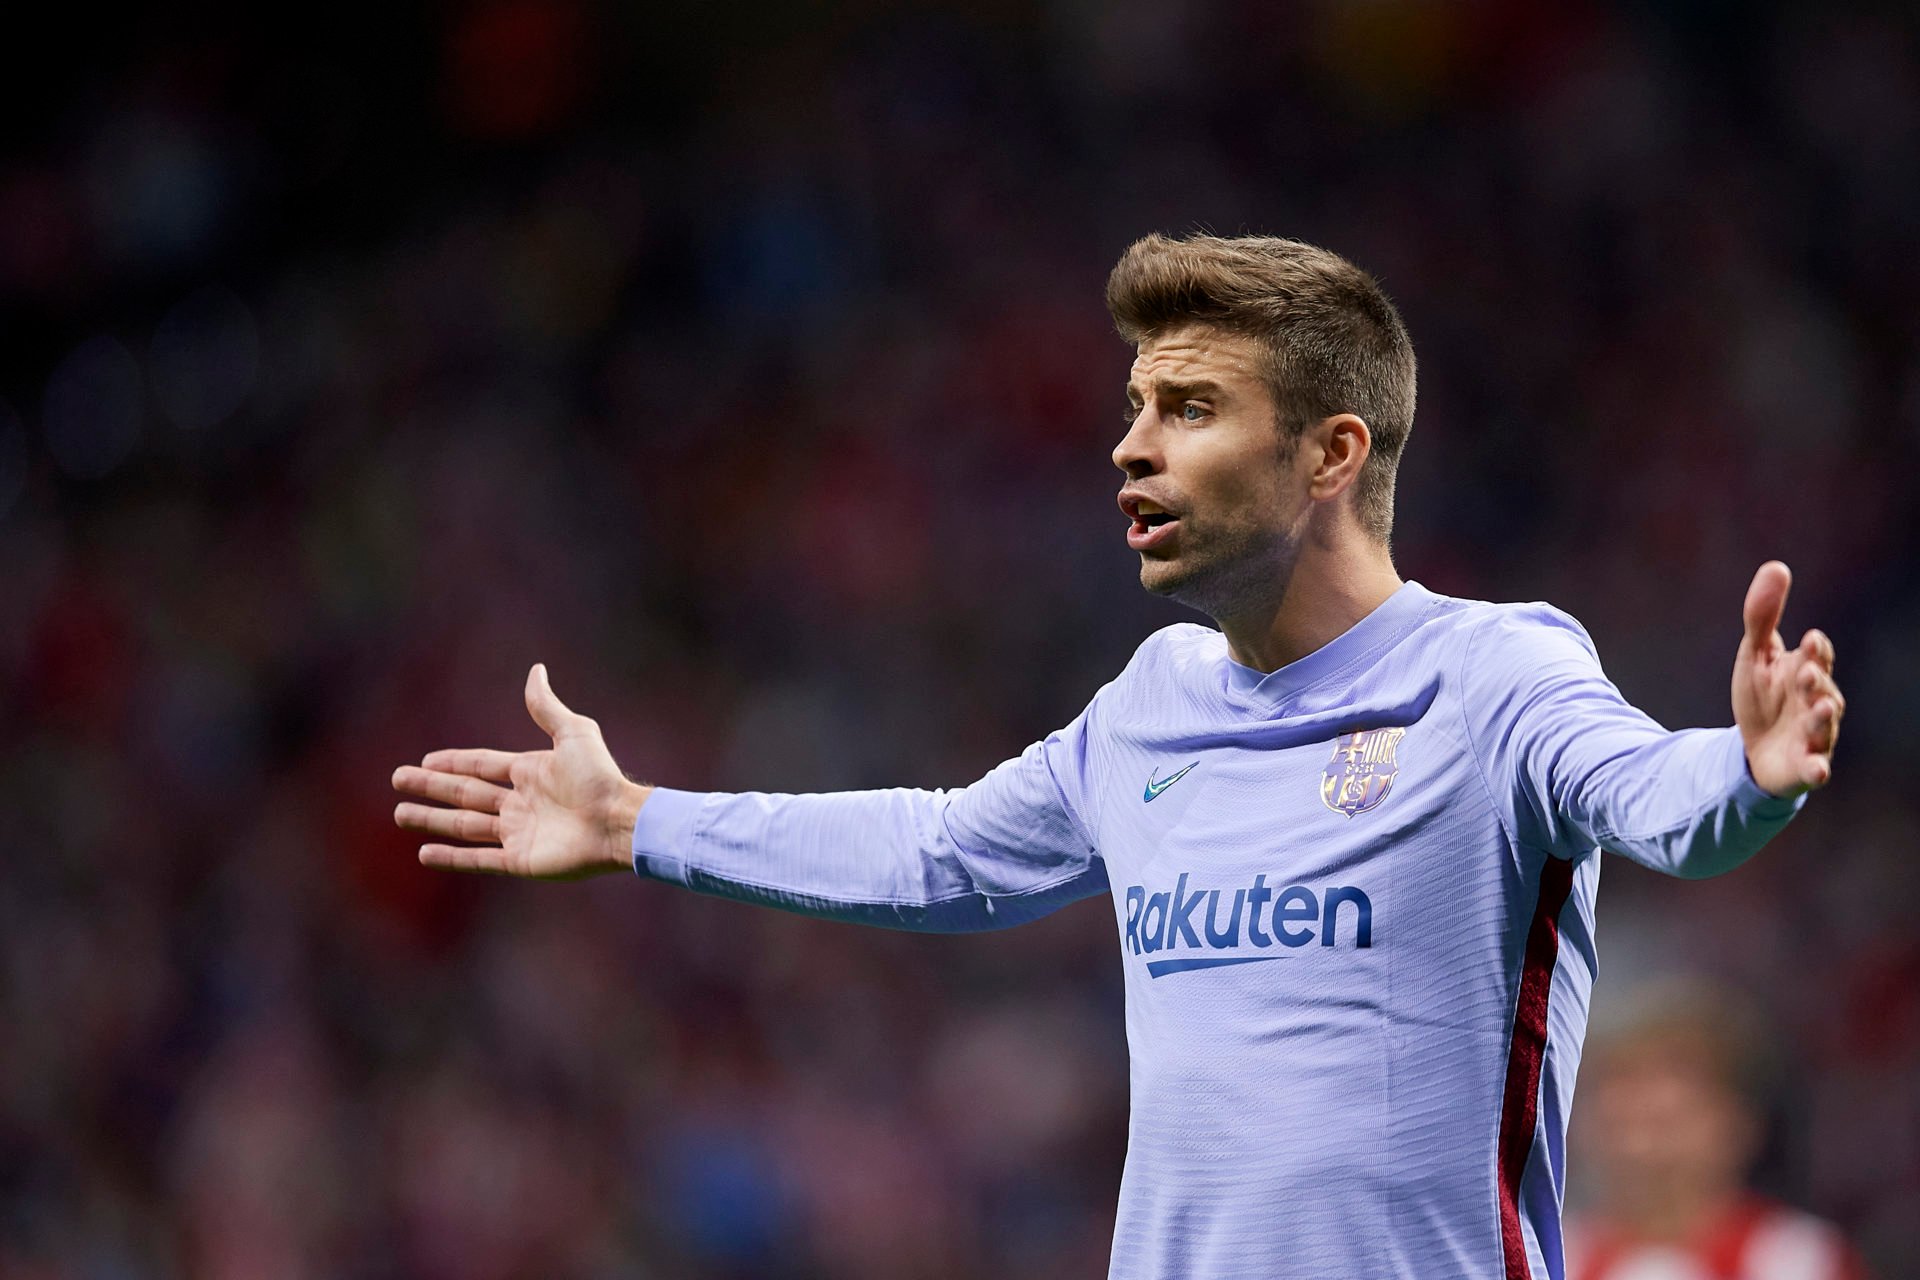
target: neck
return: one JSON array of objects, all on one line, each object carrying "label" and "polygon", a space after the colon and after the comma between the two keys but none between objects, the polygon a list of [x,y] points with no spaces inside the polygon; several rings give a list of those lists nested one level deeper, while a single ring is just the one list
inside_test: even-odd
[{"label": "neck", "polygon": [[1403,585],[1385,545],[1357,535],[1334,543],[1321,543],[1310,536],[1304,540],[1290,571],[1282,576],[1271,593],[1228,615],[1217,615],[1215,619],[1228,643],[1229,654],[1235,662],[1268,673],[1304,657],[1340,636],[1379,606]]},{"label": "neck", "polygon": [[1722,1221],[1741,1201],[1742,1193],[1737,1185],[1706,1182],[1675,1182],[1664,1187],[1665,1194],[1632,1196],[1616,1207],[1616,1219],[1622,1227],[1641,1239],[1657,1241],[1680,1242],[1696,1239]]}]

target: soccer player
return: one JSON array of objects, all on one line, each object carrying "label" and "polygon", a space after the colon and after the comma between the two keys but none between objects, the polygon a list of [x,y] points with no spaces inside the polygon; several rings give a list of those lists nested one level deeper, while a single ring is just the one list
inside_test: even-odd
[{"label": "soccer player", "polygon": [[1763,563],[1748,589],[1732,680],[1733,726],[1669,732],[1621,698],[1577,621],[1546,604],[1495,604],[1449,597],[1397,576],[1389,551],[1396,466],[1414,417],[1415,355],[1398,313],[1371,276],[1334,254],[1290,239],[1147,236],[1129,248],[1110,276],[1106,301],[1123,337],[1135,344],[1125,434],[1113,453],[1143,586],[1213,618],[1159,629],[1074,720],[965,788],[800,795],[700,793],[629,783],[590,720],[563,705],[536,664],[525,697],[550,751],[444,750],[394,774],[399,791],[448,806],[401,802],[395,821],[434,838],[418,854],[428,867],[558,878],[622,869],[708,893],[849,921],[930,931],[1014,926],[1084,897],[1110,892],[1126,986],[1132,1113],[1111,1263],[1113,1278],[1562,1277],[1563,1141],[1595,963],[1593,914],[1602,847],[1681,877],[1715,875],[1751,857],[1827,779],[1844,702],[1832,676],[1833,645],[1815,630],[1789,651],[1777,631],[1790,580],[1784,563]]},{"label": "soccer player", "polygon": [[1569,1226],[1568,1280],[1860,1280],[1866,1273],[1861,1259],[1835,1226],[1746,1189],[1745,1180],[1763,1135],[1759,1096],[1765,1058],[1757,1034],[1730,993],[1690,986],[1664,986],[1645,992],[1590,1046],[1582,1076],[1581,1151],[1594,1178],[1581,1184],[1589,1205]]}]

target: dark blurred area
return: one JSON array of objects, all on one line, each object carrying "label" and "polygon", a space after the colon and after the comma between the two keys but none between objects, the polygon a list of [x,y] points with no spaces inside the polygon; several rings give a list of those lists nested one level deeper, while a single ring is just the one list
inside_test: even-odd
[{"label": "dark blurred area", "polygon": [[1193,616],[1142,594],[1112,499],[1127,349],[1110,334],[1100,287],[1123,246],[1149,229],[1277,232],[1329,245],[1377,273],[1409,319],[1424,373],[1394,539],[1401,574],[1455,596],[1552,600],[1584,621],[1621,690],[1667,725],[1724,724],[1745,584],[1774,555],[1796,571],[1785,631],[1828,630],[1851,706],[1834,783],[1755,863],[1711,883],[1668,882],[1611,859],[1602,879],[1600,1004],[1649,976],[1697,972],[1757,996],[1782,1039],[1757,1176],[1761,1189],[1839,1224],[1885,1277],[1920,1268],[1920,812],[1912,785],[1920,644],[1920,56],[1910,10],[1773,4],[1139,3],[615,6],[579,0],[490,0],[422,7],[39,14],[9,43],[0,207],[0,1274],[9,1277],[1087,1277],[1103,1275],[1126,1130],[1126,1062],[1110,910],[1091,902],[1011,933],[940,939],[822,924],[631,882],[536,887],[426,873],[391,820],[390,770],[438,746],[541,746],[519,692],[536,659],[636,776],[676,787],[779,790],[962,785],[1073,716],[1152,628]]}]

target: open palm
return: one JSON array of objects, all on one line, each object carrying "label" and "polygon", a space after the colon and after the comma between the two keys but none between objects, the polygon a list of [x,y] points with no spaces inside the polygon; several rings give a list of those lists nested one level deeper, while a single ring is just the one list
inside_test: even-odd
[{"label": "open palm", "polygon": [[1758,569],[1743,606],[1744,634],[1737,653],[1732,682],[1733,711],[1745,745],[1749,770],[1756,784],[1775,796],[1789,796],[1825,785],[1832,776],[1832,756],[1846,703],[1833,677],[1834,645],[1823,631],[1807,630],[1797,648],[1788,651],[1778,630],[1791,580],[1790,570],[1780,561],[1769,561]]},{"label": "open palm", "polygon": [[573,879],[630,867],[629,837],[647,788],[628,782],[611,756],[596,722],[567,708],[553,693],[543,663],[530,670],[526,690],[527,710],[553,741],[552,749],[516,752],[479,748],[431,751],[418,766],[401,766],[392,777],[395,790],[449,807],[403,802],[395,808],[398,826],[464,844],[427,843],[419,849],[420,862],[434,868],[547,879]]}]

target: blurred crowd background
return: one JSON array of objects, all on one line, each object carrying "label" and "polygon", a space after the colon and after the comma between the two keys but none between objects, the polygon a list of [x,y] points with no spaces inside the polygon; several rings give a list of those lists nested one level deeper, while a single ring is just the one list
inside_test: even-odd
[{"label": "blurred crowd background", "polygon": [[439,746],[539,747],[520,689],[536,659],[636,776],[678,787],[779,790],[962,785],[1073,716],[1152,628],[1194,616],[1141,593],[1112,498],[1127,359],[1100,302],[1111,261],[1148,229],[1280,232],[1331,246],[1376,272],[1404,310],[1422,360],[1420,408],[1401,476],[1395,555],[1403,575],[1456,596],[1550,600],[1583,619],[1622,691],[1667,725],[1724,724],[1743,589],[1768,556],[1796,571],[1785,630],[1828,629],[1852,708],[1832,784],[1757,861],[1720,881],[1674,883],[1611,859],[1602,880],[1598,1009],[1652,976],[1690,973],[1747,993],[1766,1016],[1775,1052],[1756,1185],[1842,1225],[1885,1277],[1920,1267],[1920,806],[1913,781],[1920,719],[1920,54],[1901,6],[1128,0],[845,5],[529,0],[295,11],[201,2],[115,21],[50,11],[11,44],[0,192],[0,1273],[9,1277],[672,1277],[677,1279],[1103,1276],[1126,1129],[1126,1064],[1110,908],[1093,901],[1007,934],[931,938],[813,922],[625,880],[547,887],[426,873],[391,820],[390,770]]}]

